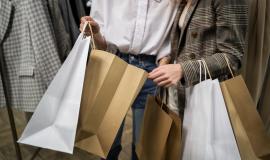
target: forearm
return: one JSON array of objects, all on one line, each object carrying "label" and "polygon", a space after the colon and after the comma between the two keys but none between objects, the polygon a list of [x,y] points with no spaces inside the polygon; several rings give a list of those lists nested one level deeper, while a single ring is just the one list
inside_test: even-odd
[{"label": "forearm", "polygon": [[107,48],[107,44],[105,39],[100,32],[98,33],[97,33],[93,35],[95,44],[97,48],[97,49],[102,50],[106,50]]},{"label": "forearm", "polygon": [[[208,68],[210,72],[212,80],[213,79],[220,78],[224,76],[229,75],[231,74],[229,68],[225,59],[225,55],[229,60],[230,66],[231,66],[234,73],[238,71],[239,68],[241,63],[239,59],[231,54],[221,53],[216,53],[216,54],[209,56],[206,57],[201,60],[205,61]],[[200,62],[197,60],[187,60],[189,61],[185,61],[179,62],[182,67],[183,71],[183,78],[181,81],[182,85],[186,86],[186,87],[194,85],[200,82],[200,74],[202,74],[202,77],[205,77],[205,72],[200,72]],[[204,66],[201,66],[203,71],[204,70],[205,70]],[[210,78],[210,77],[207,72],[207,77]]]}]

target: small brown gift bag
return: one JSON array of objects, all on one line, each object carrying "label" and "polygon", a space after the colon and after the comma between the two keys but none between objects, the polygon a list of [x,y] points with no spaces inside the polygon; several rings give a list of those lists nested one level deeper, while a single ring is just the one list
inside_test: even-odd
[{"label": "small brown gift bag", "polygon": [[168,107],[161,102],[156,98],[150,95],[147,100],[145,113],[142,127],[141,132],[141,136],[136,148],[137,155],[140,160],[176,160],[180,159],[180,155],[181,149],[180,150],[181,142],[181,121],[179,117],[174,112],[169,111]]}]

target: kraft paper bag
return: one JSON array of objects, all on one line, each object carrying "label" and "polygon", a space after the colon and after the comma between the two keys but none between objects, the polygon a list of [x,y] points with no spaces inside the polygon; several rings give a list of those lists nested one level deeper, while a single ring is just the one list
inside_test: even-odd
[{"label": "kraft paper bag", "polygon": [[239,160],[241,159],[237,144],[226,108],[225,104],[221,90],[219,81],[217,80],[206,80],[194,86],[190,87],[186,89],[186,107],[184,112],[183,129],[183,147],[182,159],[185,160]]},{"label": "kraft paper bag", "polygon": [[[72,153],[73,151],[75,141],[75,137],[80,108],[81,98],[87,60],[88,52],[89,54],[90,37],[86,37],[82,34],[80,34],[74,46],[66,60],[62,66],[49,86],[37,107],[31,119],[27,125],[21,137],[18,142],[21,143],[43,148],[69,153]],[[84,29],[87,28],[85,24]]]},{"label": "kraft paper bag", "polygon": [[141,132],[140,138],[138,143],[136,147],[136,152],[139,160],[176,160],[180,159],[181,132],[181,121],[179,117],[174,113],[170,111],[167,106],[163,104],[153,96],[148,96]]},{"label": "kraft paper bag", "polygon": [[178,115],[172,111],[168,110],[167,114],[168,113],[169,114],[173,121],[170,130],[166,145],[165,154],[165,159],[163,160],[179,160],[181,157],[181,152],[182,134],[182,121]]},{"label": "kraft paper bag", "polygon": [[128,64],[118,57],[110,53],[103,51],[93,49],[91,54],[87,68],[83,92],[80,115],[78,129],[76,139],[76,145],[77,147],[100,157],[106,158],[112,145],[123,120],[125,116],[144,84],[147,78],[147,73],[143,70]]},{"label": "kraft paper bag", "polygon": [[254,160],[259,159],[270,160],[270,140],[267,134],[262,121],[256,109],[256,106],[252,99],[252,98],[242,77],[243,76],[238,76],[221,83],[221,87],[228,111],[234,131],[235,136],[237,141],[240,153],[243,160]]}]

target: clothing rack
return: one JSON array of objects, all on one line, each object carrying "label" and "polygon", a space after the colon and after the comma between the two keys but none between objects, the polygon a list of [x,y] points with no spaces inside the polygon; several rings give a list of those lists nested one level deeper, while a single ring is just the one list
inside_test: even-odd
[{"label": "clothing rack", "polygon": [[11,103],[8,95],[10,95],[9,90],[10,86],[10,82],[8,78],[8,73],[6,67],[6,65],[3,53],[2,52],[1,43],[0,45],[0,71],[2,80],[2,84],[4,93],[4,98],[5,96],[7,110],[8,112],[9,120],[11,128],[13,140],[14,146],[15,147],[17,160],[22,160],[22,156],[19,144],[17,142],[18,138],[17,134],[16,125],[15,123],[13,111],[11,107]]}]

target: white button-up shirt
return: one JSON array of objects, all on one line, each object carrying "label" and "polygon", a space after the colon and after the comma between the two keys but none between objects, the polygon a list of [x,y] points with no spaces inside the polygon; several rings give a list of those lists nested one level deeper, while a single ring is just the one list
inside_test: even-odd
[{"label": "white button-up shirt", "polygon": [[156,55],[158,60],[159,59],[170,54],[171,50],[171,46],[170,37],[169,33],[175,17],[177,10],[177,0],[93,0],[91,12],[91,15],[100,26],[101,32],[105,38],[107,42],[108,46],[108,50],[116,50],[112,47],[116,45],[121,52],[133,54],[138,55],[136,54]]}]

